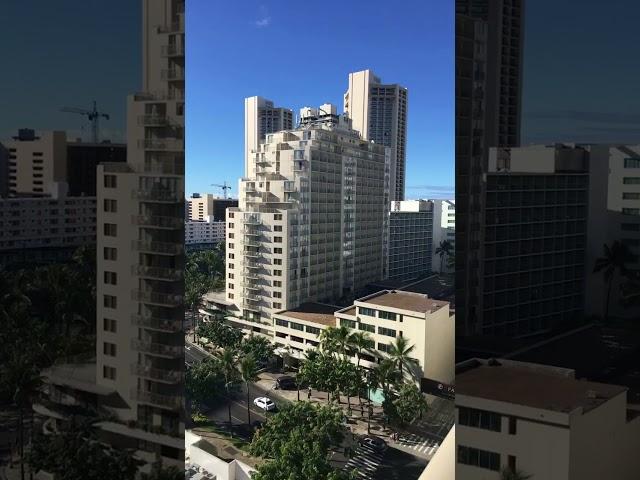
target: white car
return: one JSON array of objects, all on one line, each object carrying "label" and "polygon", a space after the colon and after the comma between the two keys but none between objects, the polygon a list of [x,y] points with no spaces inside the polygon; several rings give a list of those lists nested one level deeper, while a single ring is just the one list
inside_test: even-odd
[{"label": "white car", "polygon": [[267,397],[258,397],[253,400],[254,405],[266,411],[270,411],[275,409],[276,407],[275,403],[272,400]]}]

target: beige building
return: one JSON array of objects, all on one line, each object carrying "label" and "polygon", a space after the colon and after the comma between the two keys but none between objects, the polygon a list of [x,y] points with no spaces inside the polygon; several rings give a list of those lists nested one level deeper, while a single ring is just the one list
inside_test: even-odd
[{"label": "beige building", "polygon": [[267,134],[284,130],[289,130],[294,128],[293,119],[293,111],[287,108],[275,107],[273,101],[257,96],[245,98],[245,114],[244,118],[245,124],[244,130],[245,140],[245,172],[249,172],[249,167],[252,162],[252,154],[259,146],[264,141]]},{"label": "beige building", "polygon": [[56,369],[46,374],[56,386],[52,399],[64,403],[92,403],[113,413],[113,419],[101,423],[101,432],[107,442],[135,450],[136,456],[148,462],[161,458],[165,465],[184,466],[184,410],[183,379],[184,337],[182,331],[183,314],[184,180],[184,0],[144,0],[142,4],[143,60],[143,92],[129,96],[127,126],[127,163],[105,163],[98,167],[97,261],[97,347],[95,363]]},{"label": "beige building", "polygon": [[637,454],[637,446],[640,439],[640,408],[627,403],[627,387],[592,382],[576,379],[573,370],[505,360],[472,360],[458,365],[456,379],[456,436],[457,450],[456,479],[467,480],[500,480],[500,469],[505,467],[522,471],[533,479],[558,480],[599,480],[607,478],[619,480],[634,480],[640,471],[640,458]]},{"label": "beige building", "polygon": [[231,198],[222,198],[209,193],[203,194],[194,193],[191,197],[186,200],[187,209],[186,210],[186,220],[199,221],[206,221],[211,217],[216,221],[225,221],[226,209],[232,207],[238,206],[238,200]]},{"label": "beige building", "polygon": [[370,69],[349,74],[349,86],[344,95],[344,110],[353,123],[353,128],[361,133],[362,138],[390,148],[390,200],[404,200],[405,188],[407,118],[407,89],[397,84],[384,84]]},{"label": "beige building", "polygon": [[235,305],[235,315],[247,322],[270,322],[272,313],[295,307],[307,301],[328,301],[351,295],[367,284],[384,278],[388,237],[388,158],[385,147],[362,140],[357,132],[351,129],[348,118],[336,115],[334,106],[324,105],[319,109],[302,108],[300,128],[269,134],[252,155],[248,170],[240,182],[240,207],[227,209],[227,274],[226,299]]},{"label": "beige building", "polygon": [[11,140],[4,143],[9,153],[9,169],[8,176],[9,184],[8,193],[10,197],[21,196],[45,196],[54,193],[50,190],[55,184],[67,181],[67,144],[66,133],[61,131],[42,132],[38,136],[32,129],[22,129]]}]

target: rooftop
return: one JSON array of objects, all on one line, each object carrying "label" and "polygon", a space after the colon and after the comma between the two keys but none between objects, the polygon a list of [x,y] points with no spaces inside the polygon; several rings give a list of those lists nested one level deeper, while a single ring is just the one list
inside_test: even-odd
[{"label": "rooftop", "polygon": [[428,313],[432,313],[449,304],[447,301],[437,300],[433,299],[426,295],[410,292],[394,290],[388,290],[379,292],[368,297],[361,298],[356,301],[379,306],[406,310],[422,314]]},{"label": "rooftop", "polygon": [[324,304],[308,302],[310,303],[305,303],[294,309],[279,312],[275,315],[284,316],[305,321],[319,324],[327,326],[336,326],[336,321],[334,314],[340,307]]},{"label": "rooftop", "polygon": [[563,413],[568,413],[580,408],[585,412],[594,409],[612,398],[626,391],[626,387],[574,379],[572,370],[562,369],[534,364],[499,360],[492,366],[490,362],[474,360],[478,363],[465,371],[456,373],[456,393],[458,394]]}]

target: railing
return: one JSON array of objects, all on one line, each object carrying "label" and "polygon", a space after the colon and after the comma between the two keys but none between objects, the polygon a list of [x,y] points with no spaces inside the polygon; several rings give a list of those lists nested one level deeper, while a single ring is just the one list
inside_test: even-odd
[{"label": "railing", "polygon": [[261,252],[257,251],[243,251],[243,253],[242,253],[245,257],[254,258],[258,258],[262,256]]},{"label": "railing", "polygon": [[132,221],[134,225],[156,227],[160,228],[179,229],[184,227],[183,219],[175,217],[162,216],[142,215],[132,215]]},{"label": "railing", "polygon": [[155,189],[143,189],[133,190],[132,195],[133,199],[153,201],[166,202],[178,202],[184,199],[184,192],[174,191],[166,189]]},{"label": "railing", "polygon": [[137,314],[133,314],[131,317],[132,324],[139,327],[140,327],[169,332],[178,332],[183,330],[182,321],[176,320],[170,320],[149,316]]},{"label": "railing", "polygon": [[162,57],[185,56],[185,48],[183,44],[175,44],[173,45],[168,45],[162,46],[161,53]]},{"label": "railing", "polygon": [[134,94],[134,101],[156,101],[179,100],[184,100],[184,92],[177,90],[178,91],[167,92],[163,91],[155,92],[139,92]]},{"label": "railing", "polygon": [[102,164],[104,173],[128,173],[133,172],[131,168],[127,163],[121,162],[113,163],[106,163]]},{"label": "railing", "polygon": [[152,292],[148,292],[139,290],[134,290],[132,293],[132,300],[145,303],[156,304],[163,306],[176,307],[182,305],[183,298],[181,295]]},{"label": "railing", "polygon": [[179,395],[165,395],[136,389],[132,389],[131,394],[133,398],[142,403],[146,403],[157,406],[173,409],[177,409],[181,408],[183,396]]},{"label": "railing", "polygon": [[138,115],[138,124],[146,126],[163,126],[169,124],[169,119],[164,115]]},{"label": "railing", "polygon": [[178,81],[184,80],[185,77],[184,70],[178,69],[167,69],[161,71],[161,77],[163,80]]},{"label": "railing", "polygon": [[161,279],[163,280],[176,281],[182,280],[184,276],[182,270],[178,269],[158,267],[139,265],[132,265],[132,275],[135,275],[143,277]]},{"label": "railing", "polygon": [[185,170],[184,166],[185,164],[183,155],[182,158],[174,158],[174,157],[164,160],[145,160],[144,171],[146,173],[164,174],[173,175],[184,175]]},{"label": "railing", "polygon": [[141,365],[136,363],[131,365],[131,373],[135,375],[169,383],[175,383],[180,382],[184,379],[183,371],[154,368],[149,366]]},{"label": "railing", "polygon": [[179,21],[175,21],[158,27],[158,32],[161,33],[181,33],[183,30],[183,22]]},{"label": "railing", "polygon": [[132,349],[149,354],[173,358],[177,358],[184,355],[184,351],[183,346],[175,346],[159,343],[149,342],[137,339],[133,339],[131,343]]},{"label": "railing", "polygon": [[184,139],[166,138],[162,138],[160,139],[142,139],[138,140],[138,147],[149,150],[176,150],[180,151],[184,150]]},{"label": "railing", "polygon": [[134,251],[173,255],[178,255],[184,253],[184,248],[183,244],[179,243],[134,240],[132,243],[132,247]]}]

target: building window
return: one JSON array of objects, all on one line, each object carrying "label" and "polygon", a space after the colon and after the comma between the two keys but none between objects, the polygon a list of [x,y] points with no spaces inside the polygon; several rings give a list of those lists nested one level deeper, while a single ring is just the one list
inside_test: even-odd
[{"label": "building window", "polygon": [[291,335],[290,337],[291,341],[293,341],[299,343],[304,343],[304,339],[303,339],[300,337],[295,336]]},{"label": "building window", "polygon": [[360,322],[359,323],[358,328],[361,330],[366,331],[371,333],[375,333],[375,326],[368,324]]},{"label": "building window", "polygon": [[282,220],[282,214],[274,214],[274,220]]},{"label": "building window", "polygon": [[640,177],[624,177],[623,180],[623,184],[630,185],[640,185]]},{"label": "building window", "polygon": [[229,259],[234,259],[234,255],[233,253],[229,253],[228,256]]},{"label": "building window", "polygon": [[276,287],[280,287],[282,286],[282,282],[277,280],[273,281],[273,286]]},{"label": "building window", "polygon": [[622,214],[625,215],[640,215],[640,208],[622,208]]},{"label": "building window", "polygon": [[509,434],[511,435],[515,435],[517,432],[517,418],[515,417],[509,417]]},{"label": "building window", "polygon": [[363,307],[359,307],[359,312],[362,316],[363,315],[374,317],[376,316],[375,314],[375,310],[373,309]]},{"label": "building window", "polygon": [[105,308],[110,308],[114,309],[117,308],[117,299],[115,296],[111,295],[104,295],[104,299],[103,297],[104,302],[103,304]]},{"label": "building window", "polygon": [[115,357],[116,355],[116,344],[111,343],[107,342],[104,342],[103,347],[103,354],[109,356]]},{"label": "building window", "polygon": [[500,454],[493,452],[473,448],[460,445],[458,448],[458,463],[487,469],[495,471],[500,471]]},{"label": "building window", "polygon": [[117,201],[114,199],[104,199],[104,211],[107,212],[116,212],[117,210]]},{"label": "building window", "polygon": [[318,335],[320,334],[320,329],[316,327],[306,326],[306,332],[311,334]]},{"label": "building window", "polygon": [[104,175],[104,187],[107,188],[116,188],[117,186],[117,177],[114,175]]},{"label": "building window", "polygon": [[378,350],[382,352],[388,353],[390,351],[391,347],[391,345],[390,344],[378,343]]},{"label": "building window", "polygon": [[278,318],[275,319],[275,324],[278,326],[284,327],[288,327],[288,321],[283,320]]},{"label": "building window", "polygon": [[501,431],[501,415],[496,413],[482,410],[464,407],[459,407],[458,416],[458,422],[460,425],[499,432]]},{"label": "building window", "polygon": [[105,271],[104,274],[104,282],[105,284],[116,285],[117,283],[117,273],[115,272]]},{"label": "building window", "polygon": [[378,334],[379,334],[392,337],[395,338],[396,336],[396,330],[384,328],[385,327],[378,327]]},{"label": "building window", "polygon": [[113,237],[117,236],[117,225],[115,224],[105,223],[104,226],[104,235]]},{"label": "building window", "polygon": [[228,296],[229,299],[234,299],[234,295],[233,293],[229,293]]},{"label": "building window", "polygon": [[228,218],[234,218],[234,213],[232,212],[228,212]]},{"label": "building window", "polygon": [[274,270],[273,273],[274,276],[280,276],[282,275],[282,271],[280,270]]},{"label": "building window", "polygon": [[640,158],[625,158],[624,161],[624,168],[640,168]]},{"label": "building window", "polygon": [[640,192],[623,192],[622,197],[623,199],[628,200],[636,200],[640,199]]},{"label": "building window", "polygon": [[232,229],[233,227],[234,229],[234,223],[230,223],[232,222],[228,223],[228,228]]},{"label": "building window", "polygon": [[229,239],[234,239],[234,233],[232,232],[231,231],[228,235]]},{"label": "building window", "polygon": [[276,247],[274,249],[274,254],[282,254],[282,248]]},{"label": "building window", "polygon": [[397,316],[395,313],[383,311],[378,311],[380,312],[378,314],[379,318],[396,321]]},{"label": "building window", "polygon": [[640,231],[640,223],[636,224],[632,224],[625,223],[621,224],[621,230],[626,231],[631,231],[636,232]]},{"label": "building window", "polygon": [[109,332],[115,333],[116,331],[116,327],[117,323],[115,319],[104,318],[103,321],[103,327],[104,331]]},{"label": "building window", "polygon": [[229,249],[233,249],[234,247],[234,243],[229,243],[228,246]]},{"label": "building window", "polygon": [[274,242],[277,243],[282,243],[282,237],[275,236],[273,239]]},{"label": "building window", "polygon": [[111,366],[104,365],[103,368],[103,377],[107,379],[114,380],[116,379],[116,369],[113,367],[109,367]]},{"label": "building window", "polygon": [[233,289],[234,288],[234,284],[230,283],[229,282],[228,287],[229,289]]},{"label": "building window", "polygon": [[273,304],[273,308],[276,309],[281,309],[282,307],[281,303],[274,302]]},{"label": "building window", "polygon": [[229,269],[234,269],[234,264],[229,264]]},{"label": "building window", "polygon": [[275,225],[274,227],[274,231],[277,232],[281,232],[283,231],[283,227],[280,225]]},{"label": "building window", "polygon": [[229,273],[228,276],[229,279],[234,279],[234,275],[233,273]]},{"label": "building window", "polygon": [[355,329],[356,327],[356,322],[351,320],[341,318],[340,321],[340,326],[346,327],[351,329]]},{"label": "building window", "polygon": [[280,292],[273,292],[273,297],[276,298],[282,298],[282,293]]},{"label": "building window", "polygon": [[106,260],[110,260],[114,261],[117,260],[117,249],[112,247],[104,247],[104,259]]},{"label": "building window", "polygon": [[293,322],[290,322],[290,328],[301,331],[304,331],[304,325]]},{"label": "building window", "polygon": [[282,265],[282,259],[274,259],[274,265]]}]

